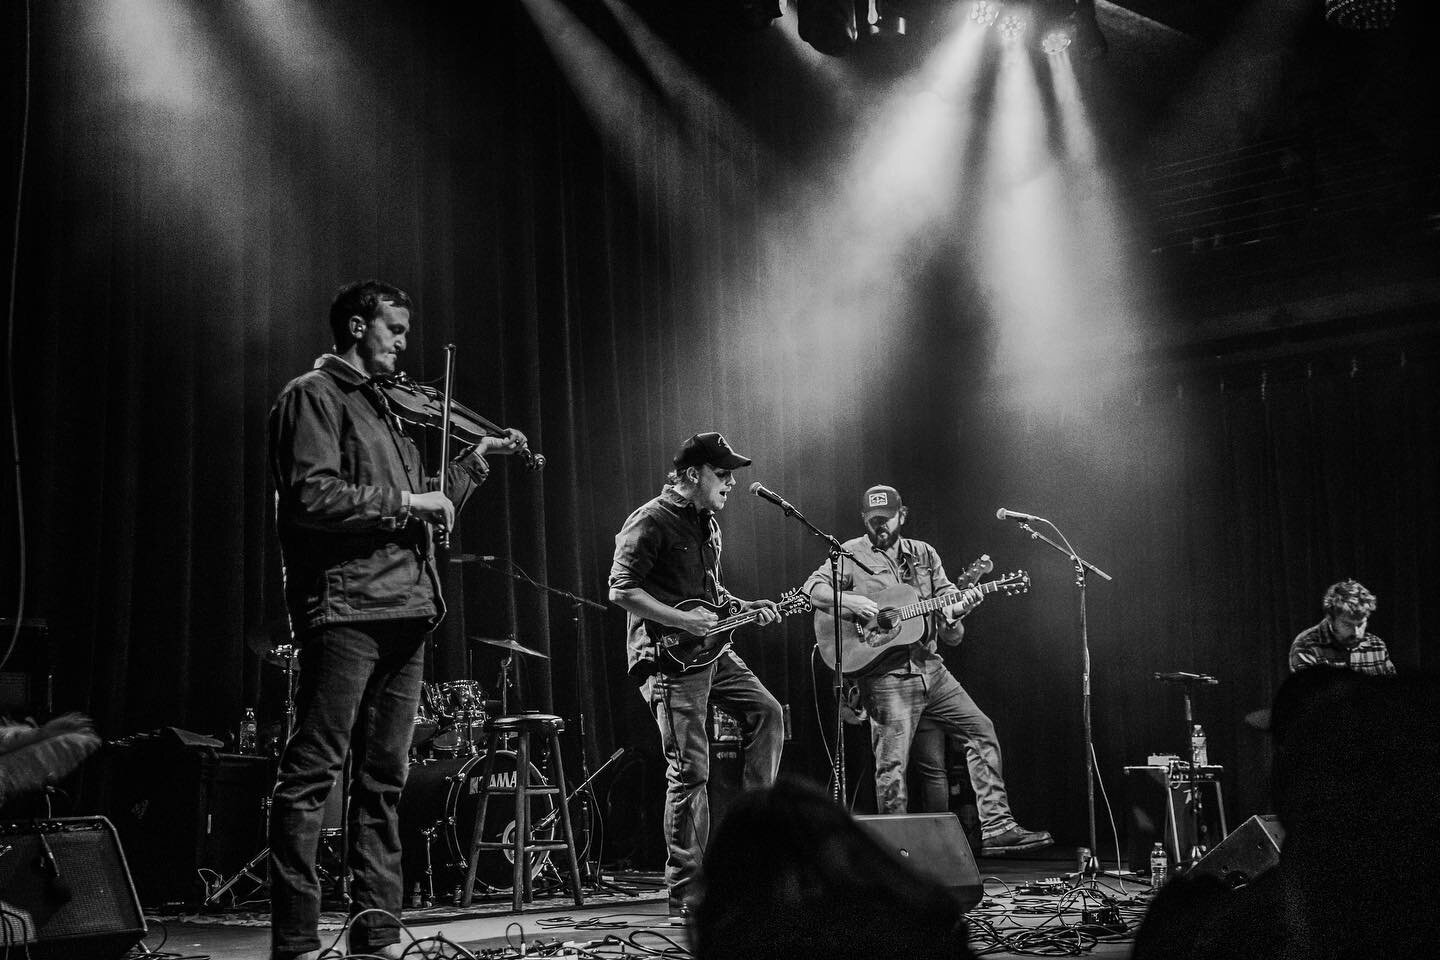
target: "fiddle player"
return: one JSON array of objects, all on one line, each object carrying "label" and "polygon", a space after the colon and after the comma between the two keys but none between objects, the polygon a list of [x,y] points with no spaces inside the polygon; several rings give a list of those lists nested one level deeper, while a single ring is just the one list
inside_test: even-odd
[{"label": "fiddle player", "polygon": [[[743,786],[746,790],[771,785],[778,772],[784,736],[782,707],[732,648],[706,666],[681,673],[659,672],[656,643],[646,621],[703,637],[719,620],[708,608],[677,609],[684,600],[700,599],[719,605],[734,599],[721,583],[721,533],[717,519],[736,483],[734,471],[753,462],[735,452],[719,432],[695,434],[683,443],[660,495],[640,506],[628,517],[618,534],[609,579],[609,599],[627,611],[628,667],[657,724],[666,761],[667,790],[663,826],[667,850],[665,873],[671,916],[688,915],[691,890],[709,834],[707,705],[713,700],[740,723],[744,751]],[[758,623],[772,623],[780,618],[773,600],[738,601],[742,610],[758,610]]]},{"label": "fiddle player", "polygon": [[276,523],[282,551],[287,609],[300,654],[295,726],[281,756],[270,821],[271,960],[318,958],[320,893],[316,861],[326,799],[351,752],[347,863],[353,872],[351,952],[397,958],[402,886],[397,806],[403,787],[423,669],[424,639],[445,616],[431,527],[452,527],[458,508],[488,475],[487,454],[512,454],[525,440],[517,431],[484,439],[447,465],[447,496],[424,473],[420,450],[394,415],[375,379],[393,374],[411,329],[412,300],[401,289],[371,279],[341,287],[329,310],[335,349],[283,388],[269,416],[270,467],[276,490]]}]

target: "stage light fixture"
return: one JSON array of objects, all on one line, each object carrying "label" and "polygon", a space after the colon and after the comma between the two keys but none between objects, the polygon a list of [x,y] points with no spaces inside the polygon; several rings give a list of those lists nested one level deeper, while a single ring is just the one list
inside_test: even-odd
[{"label": "stage light fixture", "polygon": [[1388,28],[1393,21],[1397,6],[1397,0],[1325,0],[1324,13],[1326,21],[1342,28],[1356,30],[1374,30]]},{"label": "stage light fixture", "polygon": [[988,0],[977,0],[970,10],[970,19],[984,27],[992,26],[998,20],[1000,13],[999,3]]},{"label": "stage light fixture", "polygon": [[1072,55],[1091,60],[1103,59],[1108,54],[1108,44],[1099,26],[1096,14],[1094,0],[1077,0],[1072,22],[1074,26]]},{"label": "stage light fixture", "polygon": [[1016,14],[1010,13],[1005,15],[1000,19],[998,29],[1002,42],[1009,44],[1018,42],[1024,30],[1024,20]]},{"label": "stage light fixture", "polygon": [[1044,33],[1041,43],[1041,50],[1049,56],[1056,56],[1068,50],[1072,44],[1072,31],[1067,27],[1052,27]]},{"label": "stage light fixture", "polygon": [[858,37],[856,12],[854,0],[796,0],[797,26],[799,37],[820,53],[832,56],[842,56],[854,45]]},{"label": "stage light fixture", "polygon": [[737,7],[737,14],[740,22],[746,29],[761,29],[769,25],[772,21],[781,17],[783,12],[781,7],[780,0],[735,0]]}]

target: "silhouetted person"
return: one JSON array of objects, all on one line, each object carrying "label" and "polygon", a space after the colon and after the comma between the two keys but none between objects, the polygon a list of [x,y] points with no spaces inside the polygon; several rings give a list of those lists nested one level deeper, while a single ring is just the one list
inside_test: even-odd
[{"label": "silhouetted person", "polygon": [[746,793],[738,799],[712,837],[699,883],[701,891],[691,924],[694,953],[699,960],[791,960],[798,957],[854,958],[901,957],[911,960],[971,958],[959,902],[945,888],[902,865],[869,836],[850,815],[812,785],[784,779],[773,788]]},{"label": "silhouetted person", "polygon": [[1434,707],[1440,692],[1437,676],[1373,677],[1346,670],[1301,670],[1278,690],[1271,719],[1275,748],[1273,784],[1275,808],[1286,833],[1278,865],[1216,905],[1202,887],[1181,882],[1157,901],[1138,939],[1134,957],[1257,958],[1359,958],[1428,956],[1440,934],[1431,869],[1440,853],[1435,810],[1440,764],[1440,720]]}]

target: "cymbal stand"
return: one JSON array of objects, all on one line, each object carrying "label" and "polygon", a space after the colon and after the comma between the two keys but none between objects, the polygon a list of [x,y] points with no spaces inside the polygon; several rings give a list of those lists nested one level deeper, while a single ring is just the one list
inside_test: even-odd
[{"label": "cymbal stand", "polygon": [[[286,674],[286,696],[277,761],[292,733],[295,717],[295,662],[298,652],[292,643],[275,646],[275,654],[281,661]],[[267,883],[266,878],[255,873],[269,858],[271,848],[267,845],[216,888],[207,892],[201,906],[213,906],[243,879],[251,881],[257,891]],[[261,803],[268,834],[271,799],[268,795]]]},{"label": "cymbal stand", "polygon": [[[351,876],[345,852],[348,848],[349,830],[347,813],[351,755],[347,752],[337,786],[341,792],[339,829],[331,835],[338,836],[338,851],[336,858],[340,864],[336,893],[343,902],[349,903]],[[282,660],[286,675],[286,700],[282,723],[282,737],[276,757],[277,766],[294,730],[296,705],[295,684],[297,648],[292,644],[276,646],[276,654]],[[269,881],[256,873],[270,856],[271,849],[268,844],[214,890],[207,893],[201,906],[213,906],[243,878],[255,883],[257,891]],[[265,818],[267,837],[273,798],[267,795],[262,802]],[[319,849],[325,840],[326,831],[322,829],[316,855],[319,860]]]},{"label": "cymbal stand", "polygon": [[[577,798],[581,798],[587,843],[586,855],[581,865],[583,886],[589,886],[592,892],[598,892],[602,888],[634,898],[639,895],[635,890],[605,879],[600,865],[598,850],[593,863],[589,855],[592,845],[592,822],[594,797],[591,782],[626,752],[626,748],[620,747],[599,768],[589,773],[584,749],[581,750],[582,781],[559,802],[567,805]],[[548,828],[560,814],[561,808],[558,803],[549,813],[533,824],[530,831],[533,836]],[[555,882],[564,887],[567,883],[552,860],[546,860],[546,866]],[[583,741],[584,714],[580,714]]]}]

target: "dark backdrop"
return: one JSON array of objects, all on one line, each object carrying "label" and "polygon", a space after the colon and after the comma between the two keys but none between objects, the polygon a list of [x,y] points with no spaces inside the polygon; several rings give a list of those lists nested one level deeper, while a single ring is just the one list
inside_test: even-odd
[{"label": "dark backdrop", "polygon": [[[498,657],[465,637],[512,635],[552,657],[523,663],[526,702],[586,723],[592,765],[621,745],[634,751],[609,786],[619,819],[659,802],[656,734],[624,675],[622,615],[577,610],[499,572],[504,568],[602,602],[615,530],[633,507],[654,494],[678,443],[695,430],[718,429],[756,462],[741,481],[764,480],[842,538],[858,532],[858,493],[873,482],[895,483],[912,509],[908,533],[934,542],[955,572],[981,552],[1032,575],[1031,593],[981,607],[951,665],[1000,727],[1014,807],[1024,823],[1083,841],[1085,810],[1076,596],[1067,559],[993,518],[997,505],[1049,515],[1112,580],[1088,585],[1098,769],[1120,811],[1122,765],[1183,746],[1179,693],[1150,679],[1155,670],[1200,670],[1223,679],[1198,700],[1214,759],[1231,766],[1234,815],[1263,807],[1262,744],[1240,721],[1272,696],[1290,636],[1317,619],[1324,586],[1356,575],[1382,598],[1374,623],[1406,671],[1435,662],[1425,624],[1435,620],[1438,346],[1426,314],[1337,326],[1303,342],[1261,338],[1199,361],[1143,352],[1118,383],[1027,407],[989,373],[987,321],[964,277],[927,277],[911,324],[859,332],[829,328],[821,311],[770,314],[755,287],[786,267],[754,236],[782,185],[776,171],[824,152],[828,115],[805,107],[794,61],[739,55],[776,44],[727,33],[681,36],[725,99],[697,105],[718,131],[734,109],[757,136],[666,139],[682,111],[647,79],[612,103],[625,133],[599,133],[520,3],[486,3],[483,22],[447,4],[280,4],[294,16],[270,37],[247,25],[244,3],[36,3],[13,354],[26,537],[26,616],[46,618],[57,709],[88,710],[110,738],[167,725],[225,734],[252,703],[265,721],[278,717],[284,686],[251,645],[282,636],[278,562],[265,465],[264,417],[278,389],[328,347],[324,310],[336,285],[374,275],[407,287],[419,302],[406,368],[423,379],[439,376],[443,343],[458,344],[457,398],[494,420],[522,428],[551,464],[536,476],[505,462],[462,517],[455,550],[506,557],[511,563],[450,565],[451,617],[438,635],[432,677],[493,679]],[[824,779],[828,678],[812,672],[810,625],[797,621],[741,639],[739,648],[794,715],[785,768]],[[765,502],[737,495],[723,515],[729,583],[738,594],[778,596],[824,559],[817,543]],[[15,484],[5,479],[5,613],[19,583]],[[24,10],[7,7],[6,78],[20,92]],[[645,76],[612,20],[581,4],[620,66]],[[8,115],[7,163],[19,154],[19,97]],[[852,777],[863,783],[865,748],[852,730]]]}]

